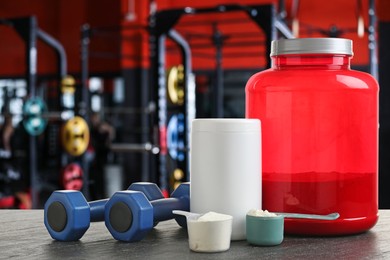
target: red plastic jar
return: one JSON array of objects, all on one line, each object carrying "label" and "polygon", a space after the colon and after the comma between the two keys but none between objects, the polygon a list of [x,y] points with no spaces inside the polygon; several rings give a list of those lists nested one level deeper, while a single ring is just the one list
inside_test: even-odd
[{"label": "red plastic jar", "polygon": [[272,68],[253,75],[249,80],[246,87],[246,118],[259,118],[262,122],[262,158],[263,166],[262,179],[263,183],[262,200],[263,209],[275,212],[326,214],[336,212],[340,213],[340,218],[333,221],[293,219],[285,219],[285,233],[312,235],[343,235],[363,232],[374,226],[378,217],[378,84],[371,74],[350,70],[350,60],[353,54],[351,40],[331,38],[308,38],[273,41],[271,49]]}]

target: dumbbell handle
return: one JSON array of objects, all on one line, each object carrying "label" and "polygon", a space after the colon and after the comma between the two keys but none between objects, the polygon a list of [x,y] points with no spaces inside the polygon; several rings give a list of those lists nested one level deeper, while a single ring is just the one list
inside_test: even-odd
[{"label": "dumbbell handle", "polygon": [[153,216],[154,222],[164,221],[170,219],[177,217],[171,212],[174,210],[179,210],[190,211],[189,198],[188,196],[182,196],[184,197],[176,198],[168,198],[155,200],[150,202],[153,207]]},{"label": "dumbbell handle", "polygon": [[[152,188],[148,186],[154,186],[156,185],[152,183],[140,182],[136,182],[138,183],[134,183],[127,189],[132,190],[137,190],[143,192],[146,197],[150,201],[157,199],[163,198],[163,196],[161,192],[158,188]],[[88,202],[88,203],[90,207],[90,221],[93,222],[104,221],[104,216],[105,204],[107,203],[109,199],[103,199],[95,201]]]},{"label": "dumbbell handle", "polygon": [[[104,221],[104,216],[105,204],[107,203],[109,199],[103,199],[95,201],[88,202],[88,203],[90,207],[90,221],[93,222]],[[148,189],[146,185],[155,185],[150,183],[145,183],[139,182],[141,183],[134,183],[127,189],[132,190],[137,190],[143,192],[149,201],[152,201],[158,198],[163,198],[163,196],[160,190],[158,189]]]},{"label": "dumbbell handle", "polygon": [[90,221],[93,222],[104,221],[104,211],[105,205],[108,201],[110,199],[103,199],[101,200],[100,200],[88,202],[90,209]]}]

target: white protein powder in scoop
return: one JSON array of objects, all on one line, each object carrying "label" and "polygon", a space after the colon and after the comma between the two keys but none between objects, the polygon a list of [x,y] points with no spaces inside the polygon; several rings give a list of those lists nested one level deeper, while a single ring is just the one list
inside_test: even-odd
[{"label": "white protein powder in scoop", "polygon": [[203,221],[201,222],[212,221],[218,221],[227,220],[232,218],[232,216],[218,213],[214,212],[211,211],[203,215],[196,220],[199,221]]},{"label": "white protein powder in scoop", "polygon": [[248,211],[247,215],[258,217],[275,217],[278,216],[274,213],[269,212],[268,210],[263,210],[265,211],[258,209],[252,209]]}]

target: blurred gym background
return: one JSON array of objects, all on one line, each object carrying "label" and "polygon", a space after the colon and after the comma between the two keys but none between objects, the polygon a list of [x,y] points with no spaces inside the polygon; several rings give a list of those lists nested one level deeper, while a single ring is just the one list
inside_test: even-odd
[{"label": "blurred gym background", "polygon": [[190,123],[193,118],[210,117],[245,117],[245,85],[250,75],[270,67],[269,52],[271,40],[279,38],[308,37],[339,37],[353,39],[354,45],[352,68],[370,73],[380,81],[380,208],[390,208],[390,198],[386,191],[390,184],[390,161],[387,157],[390,153],[390,89],[390,74],[386,68],[390,66],[390,2],[385,0],[306,1],[292,0],[202,0],[196,1],[178,0],[1,0],[0,5],[0,124],[1,128],[0,157],[0,208],[41,208],[50,193],[57,189],[80,189],[89,200],[106,197],[136,181],[156,182],[167,196],[178,184],[189,180],[189,141]]}]

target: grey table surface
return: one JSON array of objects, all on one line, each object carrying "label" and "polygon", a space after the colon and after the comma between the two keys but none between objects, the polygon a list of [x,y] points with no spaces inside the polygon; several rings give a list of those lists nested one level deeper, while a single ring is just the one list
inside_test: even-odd
[{"label": "grey table surface", "polygon": [[145,239],[139,242],[131,243],[120,242],[113,239],[102,222],[92,223],[89,229],[80,241],[72,242],[59,242],[52,239],[49,235],[43,223],[43,210],[0,210],[0,259],[56,259],[60,258],[81,259],[170,259],[390,259],[390,210],[381,210],[379,220],[375,227],[366,233],[351,236],[331,237],[302,237],[286,236],[281,245],[272,247],[257,247],[249,245],[246,241],[236,241],[231,243],[231,247],[228,251],[220,253],[196,253],[189,250],[186,230],[181,228],[172,220],[159,223],[154,229],[150,231]]}]

